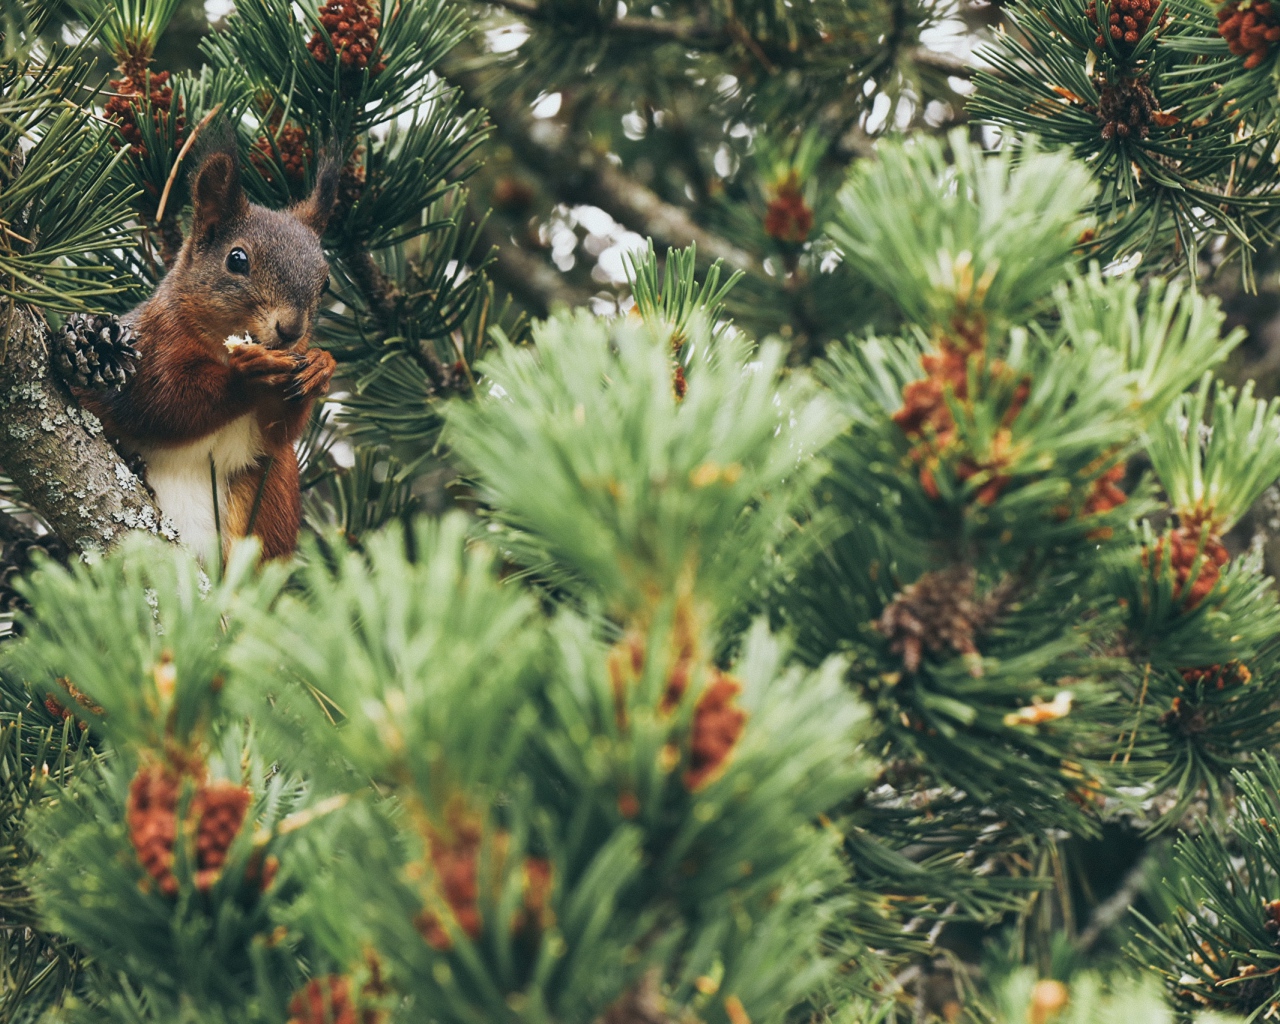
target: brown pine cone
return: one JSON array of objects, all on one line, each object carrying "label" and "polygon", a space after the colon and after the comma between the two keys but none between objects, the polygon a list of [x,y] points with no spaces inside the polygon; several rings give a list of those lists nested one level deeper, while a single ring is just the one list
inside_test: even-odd
[{"label": "brown pine cone", "polygon": [[131,327],[123,323],[114,314],[71,314],[55,337],[54,350],[54,365],[68,384],[85,389],[120,388],[135,375],[140,354],[133,344],[135,336]]}]

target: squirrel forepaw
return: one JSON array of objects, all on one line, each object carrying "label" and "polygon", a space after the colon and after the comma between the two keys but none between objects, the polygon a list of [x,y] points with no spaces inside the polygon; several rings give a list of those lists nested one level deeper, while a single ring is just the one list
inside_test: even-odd
[{"label": "squirrel forepaw", "polygon": [[133,330],[113,314],[77,314],[69,315],[54,340],[53,364],[67,384],[86,389],[119,388],[128,382],[136,372],[140,354],[133,344],[135,337]]},{"label": "squirrel forepaw", "polygon": [[313,399],[327,393],[336,367],[336,362],[331,354],[322,349],[312,348],[302,355],[299,367],[293,379],[286,388],[285,397],[292,400]]}]

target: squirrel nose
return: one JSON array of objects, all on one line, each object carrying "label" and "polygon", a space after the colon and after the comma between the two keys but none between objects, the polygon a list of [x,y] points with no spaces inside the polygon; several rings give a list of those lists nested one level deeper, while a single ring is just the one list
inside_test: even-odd
[{"label": "squirrel nose", "polygon": [[297,341],[302,333],[302,325],[300,321],[293,321],[285,322],[277,321],[275,325],[275,330],[280,339],[287,344],[291,344]]}]

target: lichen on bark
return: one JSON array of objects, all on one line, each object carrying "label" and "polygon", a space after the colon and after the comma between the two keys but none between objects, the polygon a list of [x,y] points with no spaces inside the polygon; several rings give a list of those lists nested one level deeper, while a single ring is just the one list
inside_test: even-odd
[{"label": "lichen on bark", "polygon": [[51,371],[46,322],[28,305],[0,303],[0,467],[20,489],[24,500],[69,547],[82,552],[109,547],[128,530],[140,529],[177,539],[171,527],[162,524],[161,516],[145,488],[113,448],[96,417],[82,408],[67,388]]}]

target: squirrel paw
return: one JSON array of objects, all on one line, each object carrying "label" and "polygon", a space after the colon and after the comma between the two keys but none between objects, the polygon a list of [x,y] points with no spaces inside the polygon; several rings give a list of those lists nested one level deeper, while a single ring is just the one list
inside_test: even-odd
[{"label": "squirrel paw", "polygon": [[268,349],[256,344],[236,346],[229,351],[228,366],[238,376],[272,388],[289,386],[295,378],[304,357],[291,352]]},{"label": "squirrel paw", "polygon": [[135,337],[133,330],[111,314],[71,314],[57,334],[54,343],[54,365],[68,384],[85,389],[119,388],[128,382],[136,372],[139,353],[133,344]]},{"label": "squirrel paw", "polygon": [[312,399],[327,393],[333,375],[336,369],[336,362],[332,355],[323,349],[313,348],[303,354],[301,364],[295,372],[295,376],[285,390],[285,397],[292,400]]}]

